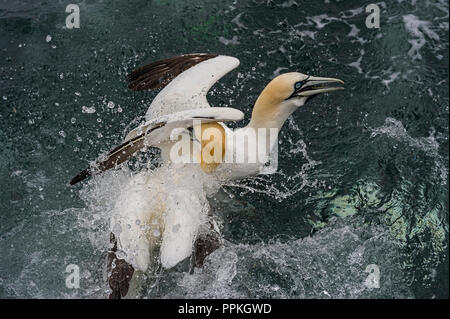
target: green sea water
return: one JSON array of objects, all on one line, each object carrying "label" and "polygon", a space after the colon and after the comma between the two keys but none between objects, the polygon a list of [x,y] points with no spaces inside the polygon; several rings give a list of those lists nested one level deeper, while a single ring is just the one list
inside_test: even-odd
[{"label": "green sea water", "polygon": [[[0,1],[0,298],[104,298],[106,286],[103,274],[109,234],[108,212],[121,183],[143,165],[136,160],[118,170],[80,185],[68,186],[69,180],[95,158],[120,143],[128,131],[140,121],[157,92],[131,92],[127,87],[126,75],[136,67],[152,61],[184,53],[199,52],[216,53],[238,57],[242,64],[218,83],[207,97],[213,106],[229,106],[243,110],[247,119],[233,126],[246,125],[258,94],[275,75],[290,71],[344,79],[346,90],[318,97],[294,113],[285,124],[279,142],[279,170],[276,174],[237,181],[224,186],[209,202],[221,223],[224,245],[207,258],[204,268],[189,272],[184,263],[159,275],[157,284],[147,286],[143,296],[151,298],[437,298],[448,297],[448,190],[449,112],[448,69],[449,14],[447,1],[425,1],[405,0],[376,2],[380,9],[380,29],[368,29],[366,23],[368,1],[244,0],[181,0],[79,1],[80,29],[66,29],[66,7],[71,1]],[[80,289],[70,289],[65,285],[68,264],[80,267]],[[380,275],[378,288],[365,285],[368,265],[376,265]]]}]

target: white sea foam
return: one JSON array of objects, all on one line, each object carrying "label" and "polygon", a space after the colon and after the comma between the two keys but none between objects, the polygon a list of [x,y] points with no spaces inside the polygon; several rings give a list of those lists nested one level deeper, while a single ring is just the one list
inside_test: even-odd
[{"label": "white sea foam", "polygon": [[382,80],[382,82],[386,87],[390,87],[388,86],[397,79],[401,73],[399,72],[395,72],[390,74],[388,79]]},{"label": "white sea foam", "polygon": [[361,62],[363,57],[365,53],[364,49],[361,49],[360,51],[360,55],[357,60],[358,61],[353,62],[349,64],[348,65],[352,67],[356,68],[359,74],[363,74],[363,72],[361,66]]},{"label": "white sea foam", "polygon": [[403,21],[407,30],[414,38],[407,41],[412,45],[408,53],[408,54],[413,60],[418,59],[422,59],[422,56],[419,51],[427,42],[426,38],[438,41],[440,38],[436,32],[432,30],[431,23],[427,21],[423,21],[413,14],[403,15]]},{"label": "white sea foam", "polygon": [[[398,249],[390,239],[388,234],[380,228],[363,225],[357,216],[332,220],[329,225],[310,237],[252,244],[242,244],[225,242],[223,246],[207,257],[204,267],[191,274],[175,271],[165,274],[165,283],[178,282],[171,289],[158,292],[150,292],[150,297],[174,298],[358,298],[384,296],[400,298],[409,298],[413,296],[396,264],[399,256]],[[364,271],[366,267],[374,262],[373,256],[377,256],[376,263],[381,270],[384,279],[379,289],[369,289],[364,284],[367,275]]]},{"label": "white sea foam", "polygon": [[233,36],[232,39],[226,39],[225,37],[221,36],[219,37],[219,41],[225,45],[236,45],[240,44],[240,43],[237,36]]},{"label": "white sea foam", "polygon": [[243,29],[248,29],[243,23],[241,20],[241,18],[243,14],[242,12],[238,14],[235,18],[230,21],[234,23],[240,28]]},{"label": "white sea foam", "polygon": [[439,144],[434,135],[433,129],[428,137],[412,137],[409,135],[402,122],[393,118],[387,117],[383,126],[372,129],[371,137],[373,138],[381,134],[405,143],[411,147],[423,151],[431,156],[435,159],[436,170],[438,171],[442,185],[446,185],[447,181],[448,171],[445,165],[445,161],[439,153]]}]

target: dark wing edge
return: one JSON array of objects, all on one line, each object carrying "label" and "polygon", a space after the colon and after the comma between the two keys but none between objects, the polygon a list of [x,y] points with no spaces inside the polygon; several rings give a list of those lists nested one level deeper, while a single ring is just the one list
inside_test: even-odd
[{"label": "dark wing edge", "polygon": [[99,173],[107,170],[120,164],[125,161],[131,157],[144,146],[144,141],[145,135],[140,135],[134,139],[118,146],[112,151],[108,155],[106,159],[101,161],[97,161],[92,167],[87,168],[81,172],[70,181],[70,185],[73,185],[84,180],[89,177],[95,175]]},{"label": "dark wing edge", "polygon": [[129,88],[134,91],[150,90],[164,87],[177,76],[188,69],[206,60],[217,57],[219,54],[198,53],[193,54],[186,54],[157,61],[136,69],[128,75]]},{"label": "dark wing edge", "polygon": [[[168,122],[159,122],[145,132],[122,144],[116,147],[111,151],[107,155],[106,159],[102,160],[98,160],[95,164],[89,167],[82,171],[77,175],[70,181],[70,185],[74,185],[84,180],[89,177],[93,176],[112,168],[124,162],[130,158],[134,155],[145,146],[145,137],[153,131],[166,125]],[[206,116],[204,117],[196,116],[191,119],[208,120],[214,119],[215,118]]]},{"label": "dark wing edge", "polygon": [[76,184],[86,179],[87,178],[105,171],[118,165],[129,159],[145,146],[145,136],[154,130],[164,126],[167,122],[162,122],[158,123],[146,132],[116,147],[107,155],[106,159],[102,160],[98,160],[95,164],[89,167],[82,171],[70,181],[70,185]]}]

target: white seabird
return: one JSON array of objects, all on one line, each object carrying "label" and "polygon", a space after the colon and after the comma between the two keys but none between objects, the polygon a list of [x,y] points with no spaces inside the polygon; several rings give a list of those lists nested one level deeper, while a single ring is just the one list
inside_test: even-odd
[{"label": "white seabird", "polygon": [[[126,295],[131,276],[147,271],[153,260],[158,260],[164,269],[170,268],[191,255],[200,229],[207,219],[208,208],[206,194],[216,191],[221,182],[259,174],[274,157],[278,142],[278,132],[288,117],[311,98],[319,94],[342,89],[338,86],[327,86],[335,83],[344,84],[340,79],[309,76],[298,72],[285,73],[274,78],[264,89],[256,101],[249,124],[233,131],[222,122],[243,120],[244,115],[240,110],[226,107],[215,108],[210,106],[206,97],[209,90],[219,79],[239,65],[239,60],[233,57],[209,54],[187,54],[152,63],[137,69],[129,75],[130,88],[136,91],[163,88],[150,105],[146,114],[146,122],[130,132],[122,144],[71,180],[72,184],[120,164],[147,147],[160,148],[163,165],[152,171],[143,171],[133,176],[128,185],[116,201],[115,212],[111,219],[112,240],[114,247],[110,255],[109,268],[113,262],[117,270],[110,272],[111,296],[119,298]],[[115,254],[119,249],[125,257],[119,259]],[[244,149],[244,157],[237,154]]]}]

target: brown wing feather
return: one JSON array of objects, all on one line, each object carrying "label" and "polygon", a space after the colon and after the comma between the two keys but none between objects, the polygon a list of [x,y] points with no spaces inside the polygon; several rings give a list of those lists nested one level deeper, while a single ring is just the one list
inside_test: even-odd
[{"label": "brown wing feather", "polygon": [[73,185],[91,176],[107,170],[116,166],[122,163],[132,157],[138,151],[145,146],[145,136],[152,131],[165,125],[165,122],[161,122],[152,127],[151,129],[144,133],[120,145],[115,148],[107,155],[106,159],[97,161],[95,165],[87,168],[81,172],[70,181],[70,185]]},{"label": "brown wing feather", "polygon": [[135,70],[128,75],[129,87],[132,91],[150,90],[164,87],[172,80],[181,73],[201,62],[219,56],[216,54],[208,54],[202,53],[200,54],[187,54],[158,61],[152,63],[139,68]]}]

